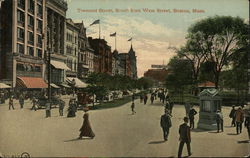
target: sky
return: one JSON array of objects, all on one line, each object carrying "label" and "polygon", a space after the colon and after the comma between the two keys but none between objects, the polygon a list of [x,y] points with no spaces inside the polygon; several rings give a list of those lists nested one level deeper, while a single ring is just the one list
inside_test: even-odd
[{"label": "sky", "polygon": [[[87,36],[90,36],[94,38],[99,38],[99,25],[88,26],[95,20],[100,19],[100,36],[106,40],[113,50],[115,49],[115,38],[110,36],[110,34],[116,32],[117,48],[118,52],[124,53],[128,52],[131,46],[131,42],[126,41],[132,37],[132,44],[137,56],[137,64],[138,76],[141,78],[146,70],[150,69],[152,64],[156,65],[167,64],[171,58],[175,55],[175,50],[169,48],[174,47],[179,48],[185,44],[185,36],[186,38],[188,28],[193,24],[202,19],[217,15],[240,17],[247,21],[249,18],[248,0],[168,0],[67,0],[68,4],[67,18],[71,18],[75,22],[83,22],[87,30]],[[155,12],[144,12],[144,9],[148,9]],[[156,9],[164,10],[167,12],[158,12]],[[193,9],[199,10],[199,12],[193,12]],[[117,12],[117,8],[119,11],[123,10],[124,12]],[[111,12],[102,12],[104,11],[113,11]],[[133,12],[136,10],[141,12]]]}]

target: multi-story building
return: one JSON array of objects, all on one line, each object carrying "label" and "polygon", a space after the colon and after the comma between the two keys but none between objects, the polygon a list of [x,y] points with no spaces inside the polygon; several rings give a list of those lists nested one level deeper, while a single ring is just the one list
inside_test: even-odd
[{"label": "multi-story building", "polygon": [[45,58],[46,43],[43,42],[43,38],[45,33],[46,16],[45,11],[45,0],[7,0],[2,2],[1,7],[1,16],[0,20],[1,30],[0,35],[1,39],[0,44],[1,42],[0,75],[0,79],[13,86],[13,87],[30,88],[44,88],[48,86],[44,81],[45,67],[44,56]]},{"label": "multi-story building", "polygon": [[66,61],[67,65],[67,66],[71,69],[66,71],[66,76],[69,77],[77,77],[78,63],[78,52],[79,54],[78,47],[78,28],[73,22],[71,19],[67,19],[66,22],[66,38],[65,47],[67,59]]},{"label": "multi-story building", "polygon": [[118,56],[119,54],[120,64],[120,74],[123,75],[131,77],[131,65],[129,55],[128,53],[119,53]]},{"label": "multi-story building", "polygon": [[112,75],[112,55],[111,48],[104,39],[93,39],[90,37],[89,36],[88,40],[91,47],[92,49],[93,47],[95,55],[94,60],[94,71],[97,72],[106,73]]},{"label": "multi-story building", "polygon": [[128,53],[130,62],[131,70],[131,76],[129,76],[133,79],[137,79],[137,61],[136,57],[135,52],[133,49],[132,45],[131,43],[131,47]]},{"label": "multi-story building", "polygon": [[81,23],[76,23],[74,24],[78,27],[79,37],[78,35],[79,41],[78,43],[79,47],[78,65],[78,77],[82,79],[86,78],[86,77],[89,73],[94,72],[94,50],[90,47],[86,34],[86,27],[85,29],[84,24],[83,22]]},{"label": "multi-story building", "polygon": [[112,74],[113,76],[121,73],[120,70],[121,72],[120,61],[119,57],[118,52],[117,50],[114,50],[112,54]]},{"label": "multi-story building", "polygon": [[51,63],[52,67],[51,72],[53,74],[51,77],[51,82],[56,84],[65,86],[66,80],[66,71],[71,71],[71,69],[66,65],[67,61],[67,57],[65,49],[66,37],[65,33],[66,31],[66,19],[67,3],[63,0],[47,0],[46,3],[46,8],[47,28],[46,26],[47,34],[47,47],[48,51],[51,55]]},{"label": "multi-story building", "polygon": [[164,83],[168,74],[168,70],[167,70],[163,68],[164,69],[150,69],[144,73],[144,77],[149,78],[159,83]]}]

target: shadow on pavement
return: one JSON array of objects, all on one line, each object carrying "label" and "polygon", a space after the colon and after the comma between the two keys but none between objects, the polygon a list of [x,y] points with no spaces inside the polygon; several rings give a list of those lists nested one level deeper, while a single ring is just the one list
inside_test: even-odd
[{"label": "shadow on pavement", "polygon": [[218,134],[216,133],[221,133],[223,132],[212,131],[207,133],[211,133]]},{"label": "shadow on pavement", "polygon": [[205,130],[199,129],[195,128],[197,129],[192,129],[191,132],[208,132]]},{"label": "shadow on pavement", "polygon": [[159,144],[167,142],[165,141],[152,141],[147,144]]},{"label": "shadow on pavement", "polygon": [[227,133],[227,135],[239,135],[236,133]]},{"label": "shadow on pavement", "polygon": [[92,138],[86,138],[78,139],[80,138],[75,138],[73,139],[63,141],[66,142],[70,142],[74,141],[87,140],[92,140]]},{"label": "shadow on pavement", "polygon": [[244,143],[250,143],[250,140],[245,140],[241,141],[237,141],[239,144]]},{"label": "shadow on pavement", "polygon": [[224,126],[224,128],[234,128],[236,127],[230,126]]}]

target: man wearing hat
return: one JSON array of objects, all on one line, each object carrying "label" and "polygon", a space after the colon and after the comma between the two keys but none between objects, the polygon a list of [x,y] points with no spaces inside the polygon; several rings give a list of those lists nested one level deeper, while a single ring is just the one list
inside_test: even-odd
[{"label": "man wearing hat", "polygon": [[216,115],[217,130],[218,134],[221,128],[222,133],[223,131],[223,116],[220,110],[217,110]]},{"label": "man wearing hat", "polygon": [[165,109],[165,114],[162,115],[161,118],[160,124],[162,128],[163,132],[163,137],[166,142],[168,140],[169,130],[169,129],[172,125],[171,121],[171,117],[169,113],[168,109]]},{"label": "man wearing hat", "polygon": [[189,121],[188,117],[184,117],[184,123],[179,126],[179,131],[180,139],[179,137],[180,142],[178,152],[178,157],[181,157],[184,144],[186,143],[187,146],[188,156],[191,156],[192,155],[191,151],[191,147],[190,145],[191,141],[191,137],[190,128],[188,125],[188,121]]},{"label": "man wearing hat", "polygon": [[244,114],[241,106],[240,106],[235,113],[236,120],[235,118],[236,124],[236,130],[237,134],[241,133],[242,131],[242,124],[244,121]]}]

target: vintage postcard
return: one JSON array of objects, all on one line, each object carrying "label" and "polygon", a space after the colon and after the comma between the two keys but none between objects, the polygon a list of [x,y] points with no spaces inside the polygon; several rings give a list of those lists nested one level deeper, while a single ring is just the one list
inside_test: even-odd
[{"label": "vintage postcard", "polygon": [[250,97],[249,8],[249,0],[90,0],[0,0],[0,158],[58,157],[213,157],[250,157]]}]

